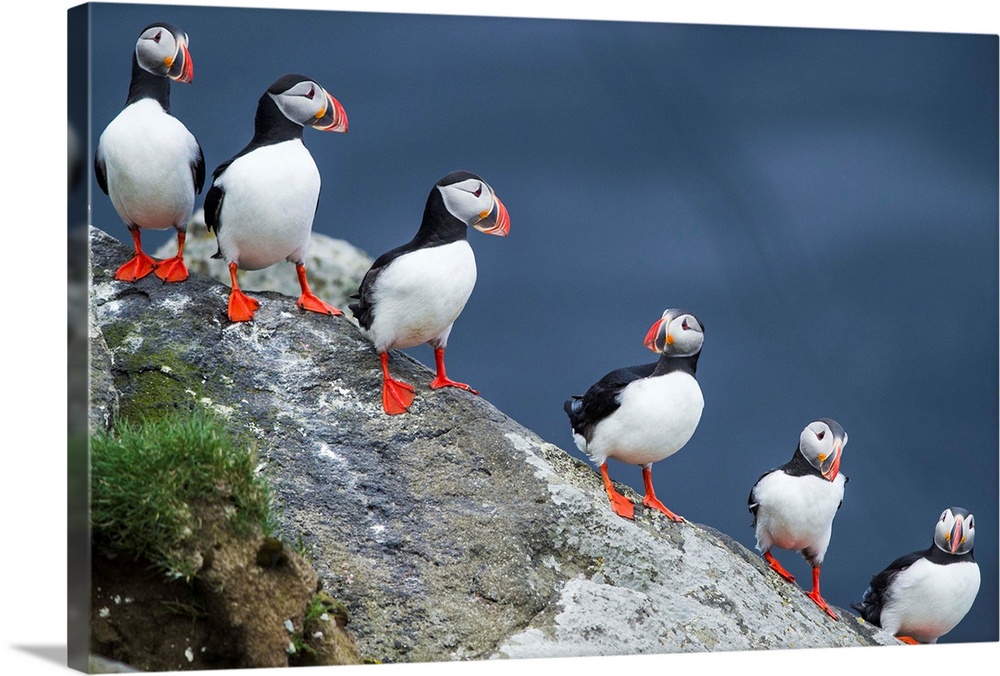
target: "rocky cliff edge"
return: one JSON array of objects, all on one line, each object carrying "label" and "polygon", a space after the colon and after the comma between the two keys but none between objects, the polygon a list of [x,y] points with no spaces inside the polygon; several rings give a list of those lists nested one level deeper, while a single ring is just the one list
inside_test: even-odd
[{"label": "rocky cliff edge", "polygon": [[131,254],[128,248],[98,229],[90,229],[91,425],[104,426],[121,413],[152,416],[177,407],[203,406],[225,419],[231,431],[256,449],[263,472],[273,487],[287,541],[302,543],[327,591],[347,605],[352,619],[348,628],[365,657],[386,662],[747,650],[896,644],[895,639],[838,608],[841,621],[832,621],[796,587],[783,581],[754,553],[715,529],[694,523],[674,524],[658,513],[639,507],[635,523],[614,516],[595,470],[530,432],[482,398],[452,389],[429,391],[430,370],[404,353],[392,352],[393,374],[419,386],[410,414],[388,417],[381,410],[379,359],[352,320],[300,312],[292,298],[273,292],[257,293],[263,305],[252,323],[232,324],[226,319],[227,286],[197,273],[184,283],[166,285],[152,275],[133,284],[114,281],[114,269]]}]

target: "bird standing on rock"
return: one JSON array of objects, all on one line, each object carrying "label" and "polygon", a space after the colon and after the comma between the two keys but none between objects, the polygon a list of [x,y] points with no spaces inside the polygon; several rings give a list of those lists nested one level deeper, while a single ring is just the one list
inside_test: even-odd
[{"label": "bird standing on rock", "polygon": [[[159,22],[142,29],[133,53],[131,80],[125,107],[106,128],[99,139],[94,161],[95,173],[99,186],[111,199],[113,206],[128,228],[134,242],[135,256],[116,271],[115,278],[122,281],[136,281],[154,271],[165,282],[180,282],[189,276],[183,260],[183,251],[187,225],[191,217],[196,193],[201,193],[205,176],[205,163],[200,145],[183,124],[170,114],[170,80],[191,83],[193,76],[193,65],[188,48],[188,36],[173,24]],[[157,262],[142,251],[141,228],[163,230],[171,227],[177,231],[178,250],[175,257]]]},{"label": "bird standing on rock", "polygon": [[574,396],[565,402],[564,409],[569,417],[576,445],[599,466],[613,512],[625,518],[634,519],[634,503],[614,489],[607,470],[607,458],[642,466],[645,491],[643,505],[660,511],[673,521],[682,522],[683,518],[675,514],[656,498],[651,479],[651,465],[677,452],[689,441],[699,423],[704,404],[703,396],[695,376],[696,369],[704,338],[704,325],[692,314],[680,309],[667,309],[647,332],[644,345],[661,356],[655,363],[618,369],[606,375],[588,389],[584,396]]},{"label": "bird standing on rock", "polygon": [[414,401],[414,386],[391,378],[388,367],[388,351],[428,343],[434,348],[437,372],[430,388],[455,387],[477,394],[469,385],[452,380],[446,374],[444,353],[453,324],[463,309],[474,287],[477,275],[475,258],[467,236],[469,226],[487,234],[507,237],[511,225],[507,209],[483,179],[469,171],[455,171],[436,182],[427,200],[420,227],[411,241],[381,255],[366,274],[350,307],[360,326],[372,341],[381,361],[383,380],[382,396],[383,410],[390,415],[404,413]]},{"label": "bird standing on rock", "polygon": [[228,306],[228,317],[233,322],[250,321],[261,304],[240,290],[237,279],[237,269],[258,270],[286,259],[295,264],[301,291],[297,304],[302,309],[329,315],[343,315],[341,311],[320,300],[309,288],[303,259],[309,243],[321,185],[320,175],[314,159],[301,141],[305,124],[321,131],[346,132],[348,128],[347,116],[341,104],[316,82],[304,75],[288,74],[275,81],[259,99],[254,124],[254,134],[249,144],[236,155],[219,166],[213,173],[213,182],[205,200],[206,226],[215,232],[219,249],[215,256],[227,261],[231,278],[231,291]]},{"label": "bird standing on rock", "polygon": [[850,604],[867,621],[889,632],[907,644],[934,643],[958,624],[971,608],[980,588],[980,570],[973,557],[975,526],[973,515],[963,508],[953,507],[943,511],[936,524],[932,544],[928,549],[913,552],[898,558],[873,577],[861,603]]},{"label": "bird standing on rock", "polygon": [[796,580],[770,553],[771,547],[799,551],[812,567],[814,588],[807,595],[835,621],[838,617],[822,597],[820,591],[820,571],[831,537],[833,520],[842,503],[847,477],[839,471],[843,449],[848,437],[842,426],[832,419],[822,418],[810,423],[801,433],[798,446],[789,462],[761,476],[750,491],[747,508],[753,515],[758,549],[773,570],[790,583]]}]

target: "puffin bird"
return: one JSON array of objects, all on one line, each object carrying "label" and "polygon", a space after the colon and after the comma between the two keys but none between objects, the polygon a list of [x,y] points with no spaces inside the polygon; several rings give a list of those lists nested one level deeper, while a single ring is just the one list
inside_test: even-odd
[{"label": "puffin bird", "polygon": [[813,587],[808,596],[834,620],[839,619],[820,594],[820,571],[831,537],[833,520],[842,503],[847,477],[839,471],[843,449],[849,439],[842,426],[832,419],[822,418],[810,423],[801,433],[798,446],[789,462],[762,475],[751,489],[747,506],[752,514],[757,540],[756,546],[772,569],[789,582],[796,580],[770,553],[772,547],[799,551],[812,567]]},{"label": "puffin bird", "polygon": [[928,549],[913,552],[897,559],[873,577],[861,603],[850,604],[865,620],[889,632],[905,643],[935,643],[938,638],[952,630],[963,618],[972,606],[980,587],[980,570],[973,557],[975,527],[973,515],[964,509],[953,507],[943,511],[936,524],[932,544]]},{"label": "puffin bird", "polygon": [[295,265],[301,290],[297,305],[304,310],[335,316],[344,313],[321,300],[310,290],[303,261],[309,243],[321,185],[320,174],[313,158],[302,142],[303,128],[307,125],[320,131],[347,132],[348,122],[344,107],[314,80],[300,74],[287,74],[276,80],[259,99],[254,122],[254,134],[249,144],[213,172],[213,183],[205,198],[206,226],[216,234],[219,251],[212,257],[227,260],[231,278],[231,291],[228,304],[228,317],[232,322],[250,321],[261,303],[240,291],[237,279],[237,269],[258,270],[286,260]]},{"label": "puffin bird", "polygon": [[623,368],[610,372],[589,388],[582,397],[575,395],[564,403],[564,409],[569,417],[576,445],[599,466],[612,509],[618,516],[634,519],[634,503],[614,489],[607,470],[607,458],[642,466],[645,491],[642,505],[661,511],[672,521],[683,522],[683,518],[673,513],[657,499],[653,490],[651,467],[653,463],[673,455],[689,441],[700,420],[704,402],[695,374],[704,339],[704,325],[691,313],[678,309],[667,309],[648,331],[644,343],[647,348],[661,355],[656,363]]},{"label": "puffin bird", "polygon": [[[153,271],[166,282],[181,282],[189,276],[182,257],[187,225],[192,214],[196,194],[201,192],[205,177],[205,163],[200,145],[183,124],[169,113],[170,80],[186,83],[192,82],[193,65],[188,48],[188,36],[177,27],[160,21],[143,29],[136,44],[132,58],[131,81],[125,107],[106,128],[99,139],[94,161],[96,177],[101,190],[108,194],[116,211],[126,224],[134,242],[135,256],[116,271],[115,279],[134,282]],[[172,227],[177,231],[178,252],[175,257],[158,262],[143,252],[141,242],[141,228],[163,230]]]},{"label": "puffin bird", "polygon": [[507,236],[511,225],[507,209],[483,179],[469,171],[455,171],[441,178],[431,189],[418,231],[409,242],[383,254],[375,260],[354,296],[359,301],[349,306],[361,327],[372,341],[380,358],[383,376],[382,403],[386,414],[400,414],[408,409],[414,398],[414,386],[391,378],[388,367],[388,351],[429,343],[434,350],[437,370],[430,388],[457,387],[478,395],[469,385],[451,380],[446,373],[444,353],[452,327],[471,294],[477,277],[475,258],[467,237],[468,226],[490,235]]}]

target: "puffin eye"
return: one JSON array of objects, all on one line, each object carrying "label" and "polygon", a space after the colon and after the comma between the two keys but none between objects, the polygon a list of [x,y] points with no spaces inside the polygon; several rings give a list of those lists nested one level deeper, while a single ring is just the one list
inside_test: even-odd
[{"label": "puffin eye", "polygon": [[825,436],[825,430],[822,430],[816,434],[818,440],[823,440]]},{"label": "puffin eye", "polygon": [[315,90],[315,88],[311,86],[309,90],[305,95],[305,97],[311,100],[314,98]]},{"label": "puffin eye", "polygon": [[475,197],[479,198],[482,192],[482,184],[480,184],[476,191],[472,193]]},{"label": "puffin eye", "polygon": [[688,330],[689,328],[689,326],[686,318],[685,318],[682,323],[682,327],[680,327],[684,330]]},{"label": "puffin eye", "polygon": [[158,31],[156,35],[152,38],[154,42],[159,43],[161,40],[162,31]]}]

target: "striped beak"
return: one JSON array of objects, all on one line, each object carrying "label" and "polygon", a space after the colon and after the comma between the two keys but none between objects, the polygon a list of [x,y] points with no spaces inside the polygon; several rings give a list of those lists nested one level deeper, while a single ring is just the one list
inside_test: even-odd
[{"label": "striped beak", "polygon": [[169,69],[167,74],[172,80],[185,83],[191,83],[193,79],[193,63],[185,39],[178,39],[178,48],[173,58],[169,63],[165,63]]},{"label": "striped beak", "polygon": [[964,540],[963,532],[964,524],[964,520],[960,517],[955,520],[955,523],[949,535],[948,543],[951,554],[957,554]]},{"label": "striped beak", "polygon": [[840,439],[836,439],[833,452],[830,456],[824,457],[820,456],[821,466],[820,470],[822,475],[829,481],[834,481],[838,474],[841,461],[843,444]]},{"label": "striped beak", "polygon": [[500,200],[494,195],[493,200],[494,202],[491,210],[480,215],[480,220],[473,224],[473,227],[486,234],[500,236],[504,237],[508,235],[510,227],[510,219],[506,208]]},{"label": "striped beak", "polygon": [[324,90],[324,93],[327,98],[327,105],[317,113],[316,118],[311,124],[312,127],[320,131],[339,132],[348,132],[348,121],[346,112],[341,104],[337,100]]},{"label": "striped beak", "polygon": [[673,344],[673,338],[668,333],[669,323],[675,318],[668,311],[658,320],[652,325],[646,335],[644,342],[645,347],[656,353],[661,354],[665,351],[667,346]]}]

